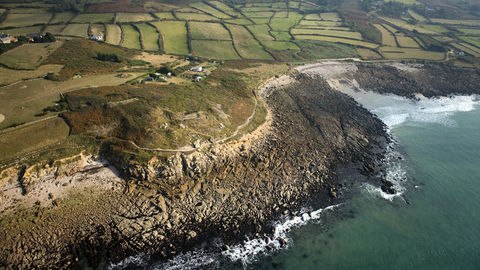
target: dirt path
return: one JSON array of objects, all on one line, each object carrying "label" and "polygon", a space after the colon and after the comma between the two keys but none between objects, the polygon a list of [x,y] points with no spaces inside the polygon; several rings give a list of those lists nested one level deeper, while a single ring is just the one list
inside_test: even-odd
[{"label": "dirt path", "polygon": [[2,114],[0,114],[0,123],[1,123],[5,120],[5,116]]}]

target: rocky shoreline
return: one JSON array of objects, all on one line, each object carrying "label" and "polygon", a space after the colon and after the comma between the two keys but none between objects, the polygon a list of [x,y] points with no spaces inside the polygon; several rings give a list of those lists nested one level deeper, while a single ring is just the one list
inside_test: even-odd
[{"label": "rocky shoreline", "polygon": [[[370,181],[381,187],[383,178],[378,177],[379,163],[384,155],[388,139],[383,123],[349,97],[331,88],[325,79],[317,76],[299,73],[292,84],[284,87],[271,86],[261,93],[271,114],[269,122],[259,130],[259,134],[188,154],[179,154],[167,159],[152,160],[148,167],[117,163],[114,157],[106,157],[122,173],[125,183],[122,190],[89,190],[76,201],[60,200],[57,205],[36,205],[32,216],[21,219],[3,216],[1,222],[8,225],[0,234],[0,267],[12,269],[51,268],[68,269],[86,265],[97,266],[106,260],[114,263],[137,254],[147,254],[152,261],[172,257],[214,237],[221,238],[226,245],[237,243],[247,235],[258,236],[273,233],[270,221],[284,214],[293,214],[306,204],[321,207],[336,204],[348,198],[349,188],[358,182]],[[346,173],[359,175],[348,183],[342,175]]]}]

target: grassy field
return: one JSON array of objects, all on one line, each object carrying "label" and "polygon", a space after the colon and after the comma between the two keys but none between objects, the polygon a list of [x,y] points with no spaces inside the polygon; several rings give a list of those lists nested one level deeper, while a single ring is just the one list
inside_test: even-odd
[{"label": "grassy field", "polygon": [[241,16],[239,12],[236,11],[231,7],[219,1],[211,1],[208,3],[214,6],[221,11],[226,14],[233,17],[237,17]]},{"label": "grassy field", "polygon": [[480,20],[461,20],[443,19],[438,19],[432,18],[431,21],[437,23],[451,25],[458,25],[475,26],[480,26]]},{"label": "grassy field", "polygon": [[178,19],[183,20],[187,20],[206,21],[218,21],[219,19],[213,16],[207,14],[197,13],[181,13],[177,12],[179,13],[175,13],[175,15]]},{"label": "grassy field", "polygon": [[10,34],[14,36],[21,35],[25,35],[29,33],[40,33],[43,27],[41,26],[32,26],[30,27],[25,27],[10,29],[5,30],[1,30],[1,32],[9,33]]},{"label": "grassy field", "polygon": [[47,117],[52,114],[39,117],[34,115],[41,113],[44,108],[54,105],[60,98],[59,94],[84,88],[106,86],[114,86],[119,85],[141,74],[139,73],[133,73],[129,78],[121,78],[113,74],[108,74],[87,76],[62,82],[41,79],[25,81],[14,85],[10,85],[2,88],[0,92],[0,113],[6,116],[5,122],[0,123],[0,130],[13,124],[18,124],[25,123],[40,119],[43,117]]},{"label": "grassy field", "polygon": [[185,22],[173,21],[161,21],[159,22],[152,22],[153,25],[155,25],[163,37],[164,46],[163,46],[167,53],[185,55],[189,53],[188,45],[187,40],[187,31]]},{"label": "grassy field", "polygon": [[273,58],[269,54],[265,52],[263,48],[251,35],[243,26],[233,25],[228,25],[229,28],[232,34],[234,43],[239,53],[242,58],[251,59],[267,59],[271,60]]},{"label": "grassy field", "polygon": [[302,17],[303,16],[297,13],[291,12],[290,13],[288,18],[272,18],[271,22],[270,23],[271,28],[276,31],[287,31],[295,25],[301,20]]},{"label": "grassy field", "polygon": [[10,14],[34,14],[45,13],[49,13],[49,12],[48,8],[14,8],[10,10]]},{"label": "grassy field", "polygon": [[145,50],[156,51],[160,50],[159,45],[159,34],[157,31],[157,29],[147,24],[138,24],[136,25],[139,30],[140,30],[142,39],[142,43]]},{"label": "grassy field", "polygon": [[63,67],[62,65],[42,65],[37,68],[33,70],[16,70],[0,67],[0,86],[10,84],[22,80],[30,79],[35,78],[39,78],[44,76],[48,73],[56,73],[60,71]]},{"label": "grassy field", "polygon": [[419,27],[438,34],[443,34],[449,32],[449,30],[443,26],[442,25],[424,24],[418,24],[418,28]]},{"label": "grassy field", "polygon": [[203,2],[197,2],[192,4],[191,3],[191,7],[198,9],[206,13],[214,16],[218,18],[227,19],[232,17],[208,5]]},{"label": "grassy field", "polygon": [[172,13],[170,12],[156,12],[158,13],[154,13],[156,17],[158,17],[160,19],[175,19]]},{"label": "grassy field", "polygon": [[64,30],[62,33],[62,35],[72,36],[83,37],[88,37],[88,29],[89,25],[87,24],[69,24]]},{"label": "grassy field", "polygon": [[44,24],[48,23],[53,14],[49,13],[40,13],[35,15],[29,14],[9,14],[6,19],[1,25],[0,23],[0,27],[18,27],[29,26],[39,24]]},{"label": "grassy field", "polygon": [[27,152],[33,151],[64,140],[69,136],[69,127],[62,118],[54,118],[46,121],[39,122],[29,126],[19,128],[12,131],[0,134],[0,155],[1,159],[6,159],[18,156]]},{"label": "grassy field", "polygon": [[190,31],[192,39],[199,39],[222,40],[232,40],[229,33],[222,24],[218,23],[198,22],[189,22]]},{"label": "grassy field", "polygon": [[[60,24],[58,25],[49,25],[45,28],[44,33],[49,32],[55,35],[61,35],[62,32],[65,27],[65,25],[64,24]],[[31,33],[30,31],[29,33]]]},{"label": "grassy field", "polygon": [[375,60],[380,59],[383,57],[375,51],[370,49],[361,48],[357,48],[356,50],[358,54],[362,59],[367,60]]},{"label": "grassy field", "polygon": [[400,47],[413,48],[418,48],[420,47],[416,41],[413,38],[402,35],[396,35],[396,37],[400,46]]},{"label": "grassy field", "polygon": [[80,14],[72,20],[72,22],[81,23],[106,23],[113,22],[114,13],[93,13],[91,14]]},{"label": "grassy field", "polygon": [[225,20],[225,22],[233,24],[246,25],[254,24],[251,21],[245,18],[238,18],[236,19],[231,19]]},{"label": "grassy field", "polygon": [[122,42],[121,46],[128,48],[135,49],[141,49],[140,41],[140,37],[139,33],[132,25],[128,24],[124,24],[122,25],[121,26],[124,33],[125,33],[123,42]]},{"label": "grassy field", "polygon": [[325,36],[305,35],[295,35],[296,40],[297,39],[304,40],[317,40],[330,42],[339,43],[357,46],[369,48],[374,49],[378,47],[379,47],[379,45],[372,43],[357,40],[347,39],[332,37]]},{"label": "grassy field", "polygon": [[148,13],[118,13],[117,12],[116,21],[121,23],[124,22],[132,22],[151,21],[155,19]]},{"label": "grassy field", "polygon": [[468,36],[459,36],[459,38],[466,42],[471,44],[478,48],[480,48],[480,37]]},{"label": "grassy field", "polygon": [[399,19],[382,17],[382,19],[383,19],[400,28],[406,29],[410,31],[414,31],[415,30],[419,32],[419,33],[428,34],[435,34],[435,32],[429,30],[421,27],[417,25],[412,25],[403,20]]},{"label": "grassy field", "polygon": [[269,23],[270,19],[271,18],[250,18],[250,20],[251,20],[256,24],[265,24]]},{"label": "grassy field", "polygon": [[382,44],[387,46],[396,47],[397,45],[395,38],[395,36],[389,31],[379,24],[374,24],[374,28],[375,26],[382,34]]},{"label": "grassy field", "polygon": [[329,27],[334,27],[341,26],[342,24],[341,22],[323,21],[317,21],[301,20],[299,24],[299,25],[304,26],[312,26]]},{"label": "grassy field", "polygon": [[287,41],[292,39],[292,37],[289,32],[277,31],[272,31],[270,32],[276,40]]},{"label": "grassy field", "polygon": [[39,64],[64,43],[58,40],[57,42],[47,43],[25,44],[0,55],[0,64],[15,69],[28,69],[32,70],[37,68]]},{"label": "grassy field", "polygon": [[243,13],[246,17],[253,18],[265,18],[269,20],[274,14],[274,12],[272,11],[260,11],[256,12],[243,12]]},{"label": "grassy field", "polygon": [[253,34],[258,40],[274,40],[274,38],[269,34],[270,29],[268,25],[260,24],[262,25],[248,25],[247,27]]},{"label": "grassy field", "polygon": [[197,56],[209,58],[214,59],[227,59],[225,60],[241,59],[234,50],[233,45],[231,41],[220,41],[198,40],[192,40],[192,48],[194,52]]},{"label": "grassy field", "polygon": [[335,13],[332,12],[328,13],[321,13],[320,16],[322,20],[331,21],[341,21],[341,19],[338,14],[339,13]]},{"label": "grassy field", "polygon": [[54,17],[51,21],[50,24],[65,23],[69,22],[75,15],[75,13],[71,12],[59,12],[61,13],[56,13],[55,12]]},{"label": "grassy field", "polygon": [[457,27],[456,29],[461,32],[466,33],[464,34],[475,35],[480,35],[480,29],[472,28],[461,27]]},{"label": "grassy field", "polygon": [[269,49],[278,50],[293,50],[300,51],[300,49],[295,43],[286,41],[265,41],[261,42]]},{"label": "grassy field", "polygon": [[110,44],[117,45],[119,45],[121,41],[122,33],[122,31],[120,27],[116,24],[106,24],[106,42]]},{"label": "grassy field", "polygon": [[409,9],[408,12],[411,17],[420,22],[427,22],[428,20],[424,17],[413,10]]},{"label": "grassy field", "polygon": [[317,29],[293,29],[291,34],[297,35],[295,34],[312,35],[316,35],[329,36],[347,38],[362,40],[362,38],[361,34],[357,32],[347,31],[324,30]]},{"label": "grassy field", "polygon": [[385,0],[385,2],[394,2],[401,3],[407,5],[421,5],[421,3],[416,0]]},{"label": "grassy field", "polygon": [[437,60],[437,61],[445,59],[445,53],[437,52],[425,51],[420,49],[414,48],[398,48],[384,47],[380,47],[380,51],[383,56],[388,59],[416,59],[433,60]]}]

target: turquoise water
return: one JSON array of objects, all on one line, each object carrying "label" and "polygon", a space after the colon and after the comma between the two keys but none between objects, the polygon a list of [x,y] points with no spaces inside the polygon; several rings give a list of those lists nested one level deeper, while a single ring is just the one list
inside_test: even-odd
[{"label": "turquoise water", "polygon": [[[394,198],[390,201],[363,187],[359,187],[362,195],[330,212],[326,212],[317,224],[310,224],[294,229],[290,235],[292,244],[290,248],[262,258],[257,262],[248,266],[249,269],[480,269],[480,109],[475,109],[467,112],[437,111],[433,122],[432,117],[423,118],[407,117],[392,127],[391,132],[404,151],[401,167],[407,172],[408,180],[402,184],[406,189],[401,197]],[[382,113],[381,109],[377,111],[381,117],[390,117],[394,114]]]}]

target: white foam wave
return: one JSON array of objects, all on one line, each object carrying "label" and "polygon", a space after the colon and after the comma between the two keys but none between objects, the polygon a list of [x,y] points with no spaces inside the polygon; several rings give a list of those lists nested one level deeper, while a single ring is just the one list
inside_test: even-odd
[{"label": "white foam wave", "polygon": [[128,257],[121,261],[117,263],[110,263],[107,267],[106,269],[111,270],[121,269],[125,269],[127,267],[132,265],[140,267],[145,267],[148,260],[147,256],[145,254],[141,253],[136,255]]},{"label": "white foam wave", "polygon": [[204,268],[209,267],[207,268],[212,268],[220,262],[216,258],[215,254],[207,252],[202,249],[198,249],[192,252],[189,252],[178,255],[168,261],[157,264],[149,269],[156,270],[172,270],[195,269]]},{"label": "white foam wave", "polygon": [[273,236],[270,237],[265,235],[263,238],[248,239],[242,243],[234,246],[222,252],[222,255],[233,261],[239,261],[245,265],[255,260],[260,255],[287,247],[291,244],[291,240],[288,236],[288,232],[293,228],[298,227],[312,221],[318,221],[320,218],[322,213],[327,210],[332,210],[339,205],[334,205],[325,208],[310,212],[304,212],[300,215],[296,216],[292,218],[284,217],[283,221],[279,222],[275,225],[275,230]]},{"label": "white foam wave", "polygon": [[327,82],[334,88],[351,96],[358,102],[375,114],[390,128],[404,124],[427,123],[432,123],[441,124],[447,126],[455,126],[456,124],[450,117],[456,112],[463,112],[472,111],[480,105],[480,99],[478,95],[462,96],[456,96],[427,98],[422,95],[417,95],[415,100],[391,94],[384,95],[373,92],[360,89],[358,83],[354,80],[350,81],[346,80],[331,79]]}]

